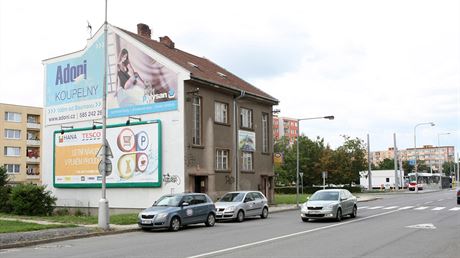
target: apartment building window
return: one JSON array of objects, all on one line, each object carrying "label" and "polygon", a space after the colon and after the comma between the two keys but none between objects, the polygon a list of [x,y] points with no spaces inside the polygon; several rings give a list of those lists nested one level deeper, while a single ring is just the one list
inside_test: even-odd
[{"label": "apartment building window", "polygon": [[16,112],[5,112],[5,121],[14,122],[21,122],[21,114]]},{"label": "apartment building window", "polygon": [[229,150],[222,149],[218,149],[216,152],[216,170],[228,170],[229,168],[228,164],[229,160]]},{"label": "apartment building window", "polygon": [[5,164],[5,166],[7,173],[16,173],[14,174],[20,173],[20,165],[18,164]]},{"label": "apartment building window", "polygon": [[244,108],[241,108],[240,114],[241,120],[241,127],[244,128],[252,129],[252,110]]},{"label": "apartment building window", "polygon": [[269,152],[269,132],[268,119],[269,117],[267,113],[263,113],[262,116],[262,152],[267,153]]},{"label": "apartment building window", "polygon": [[31,123],[38,124],[39,122],[39,116],[35,115],[28,115],[27,118],[27,123]]},{"label": "apartment building window", "polygon": [[253,153],[251,152],[242,152],[243,156],[242,169],[244,171],[253,171]]},{"label": "apartment building window", "polygon": [[201,135],[202,135],[201,129],[202,131],[201,110],[201,97],[197,96],[195,96],[194,95],[192,104],[193,120],[193,130],[192,143],[195,145],[201,145],[202,143],[202,139]]},{"label": "apartment building window", "polygon": [[20,156],[20,147],[10,147],[6,146],[5,148],[4,146],[4,155],[7,156]]},{"label": "apartment building window", "polygon": [[217,122],[227,124],[228,122],[228,104],[219,102],[215,102],[215,122]]},{"label": "apartment building window", "polygon": [[4,137],[7,139],[20,139],[20,130],[9,129],[5,129]]}]

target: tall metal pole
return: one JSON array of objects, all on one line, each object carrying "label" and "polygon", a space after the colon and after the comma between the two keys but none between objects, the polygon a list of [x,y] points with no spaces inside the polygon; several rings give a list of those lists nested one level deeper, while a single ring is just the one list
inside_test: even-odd
[{"label": "tall metal pole", "polygon": [[105,0],[105,10],[104,33],[104,76],[103,83],[102,116],[102,158],[103,160],[101,168],[102,174],[102,194],[101,198],[99,202],[98,221],[98,225],[101,229],[105,230],[109,230],[109,204],[106,198],[106,168],[107,154],[106,147],[107,149],[106,140],[106,115],[107,107],[106,109],[107,93],[107,34],[108,30],[107,25],[107,0]]},{"label": "tall metal pole", "polygon": [[368,190],[372,190],[372,177],[371,166],[370,149],[370,138],[368,133],[367,135],[367,141],[368,163]]},{"label": "tall metal pole", "polygon": [[416,125],[415,124],[414,131],[414,143],[415,161],[415,182],[416,180],[415,188],[415,192],[418,193],[418,174],[417,169],[418,171],[417,162],[417,156],[416,133],[416,129],[418,126],[425,125],[429,125],[433,126],[436,125],[432,122],[428,122],[426,123],[420,123]]},{"label": "tall metal pole", "polygon": [[296,206],[298,209],[299,205],[299,145],[300,125],[300,121],[306,120],[323,119],[333,120],[334,118],[334,116],[330,115],[331,116],[315,117],[309,118],[305,118],[297,119],[297,129],[296,150],[297,148],[296,155],[296,180]]},{"label": "tall metal pole", "polygon": [[399,190],[399,186],[398,171],[398,153],[396,141],[396,134],[394,132],[394,160],[395,178],[395,189],[398,190]]}]

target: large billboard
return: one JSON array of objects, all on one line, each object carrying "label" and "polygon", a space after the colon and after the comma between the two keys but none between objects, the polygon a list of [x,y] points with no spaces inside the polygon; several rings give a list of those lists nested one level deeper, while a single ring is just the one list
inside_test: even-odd
[{"label": "large billboard", "polygon": [[100,36],[92,44],[89,48],[84,50],[80,56],[52,63],[46,64],[46,77],[45,81],[46,85],[45,108],[45,125],[59,124],[85,120],[92,120],[101,118],[104,68],[104,37]]},{"label": "large billboard", "polygon": [[[109,158],[112,165],[112,172],[106,176],[107,187],[161,187],[161,125],[159,120],[135,123],[128,126],[123,124],[108,126],[106,136],[113,157]],[[102,145],[102,128],[81,128],[64,131],[58,130],[54,132],[54,187],[59,188],[71,187],[75,188],[94,187],[101,187],[102,177],[99,172],[98,165],[101,159],[98,155]]]},{"label": "large billboard", "polygon": [[144,114],[174,110],[177,110],[177,81],[178,77],[176,73],[118,35],[114,33],[113,35],[114,47],[110,54],[116,57],[109,59],[109,65],[112,74],[117,75],[111,77],[111,82],[109,82],[107,99],[108,115],[109,118]]}]

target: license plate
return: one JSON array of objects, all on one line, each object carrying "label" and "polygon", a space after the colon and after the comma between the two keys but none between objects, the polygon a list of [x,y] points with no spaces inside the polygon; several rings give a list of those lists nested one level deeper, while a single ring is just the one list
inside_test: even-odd
[{"label": "license plate", "polygon": [[317,211],[309,211],[309,214],[318,214],[321,212]]},{"label": "license plate", "polygon": [[223,215],[223,212],[217,212],[216,215],[219,216]]},{"label": "license plate", "polygon": [[141,222],[141,224],[152,224],[153,222],[153,220],[151,219],[142,219]]}]

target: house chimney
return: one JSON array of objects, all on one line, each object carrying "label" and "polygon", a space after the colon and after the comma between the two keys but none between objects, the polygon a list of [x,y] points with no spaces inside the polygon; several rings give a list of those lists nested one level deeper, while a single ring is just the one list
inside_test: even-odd
[{"label": "house chimney", "polygon": [[140,24],[137,24],[137,31],[138,35],[151,39],[151,31],[148,25],[142,23],[138,23]]},{"label": "house chimney", "polygon": [[165,45],[169,48],[173,49],[175,47],[175,43],[167,36],[163,36],[165,37],[159,37],[160,41],[160,43],[161,43]]}]

